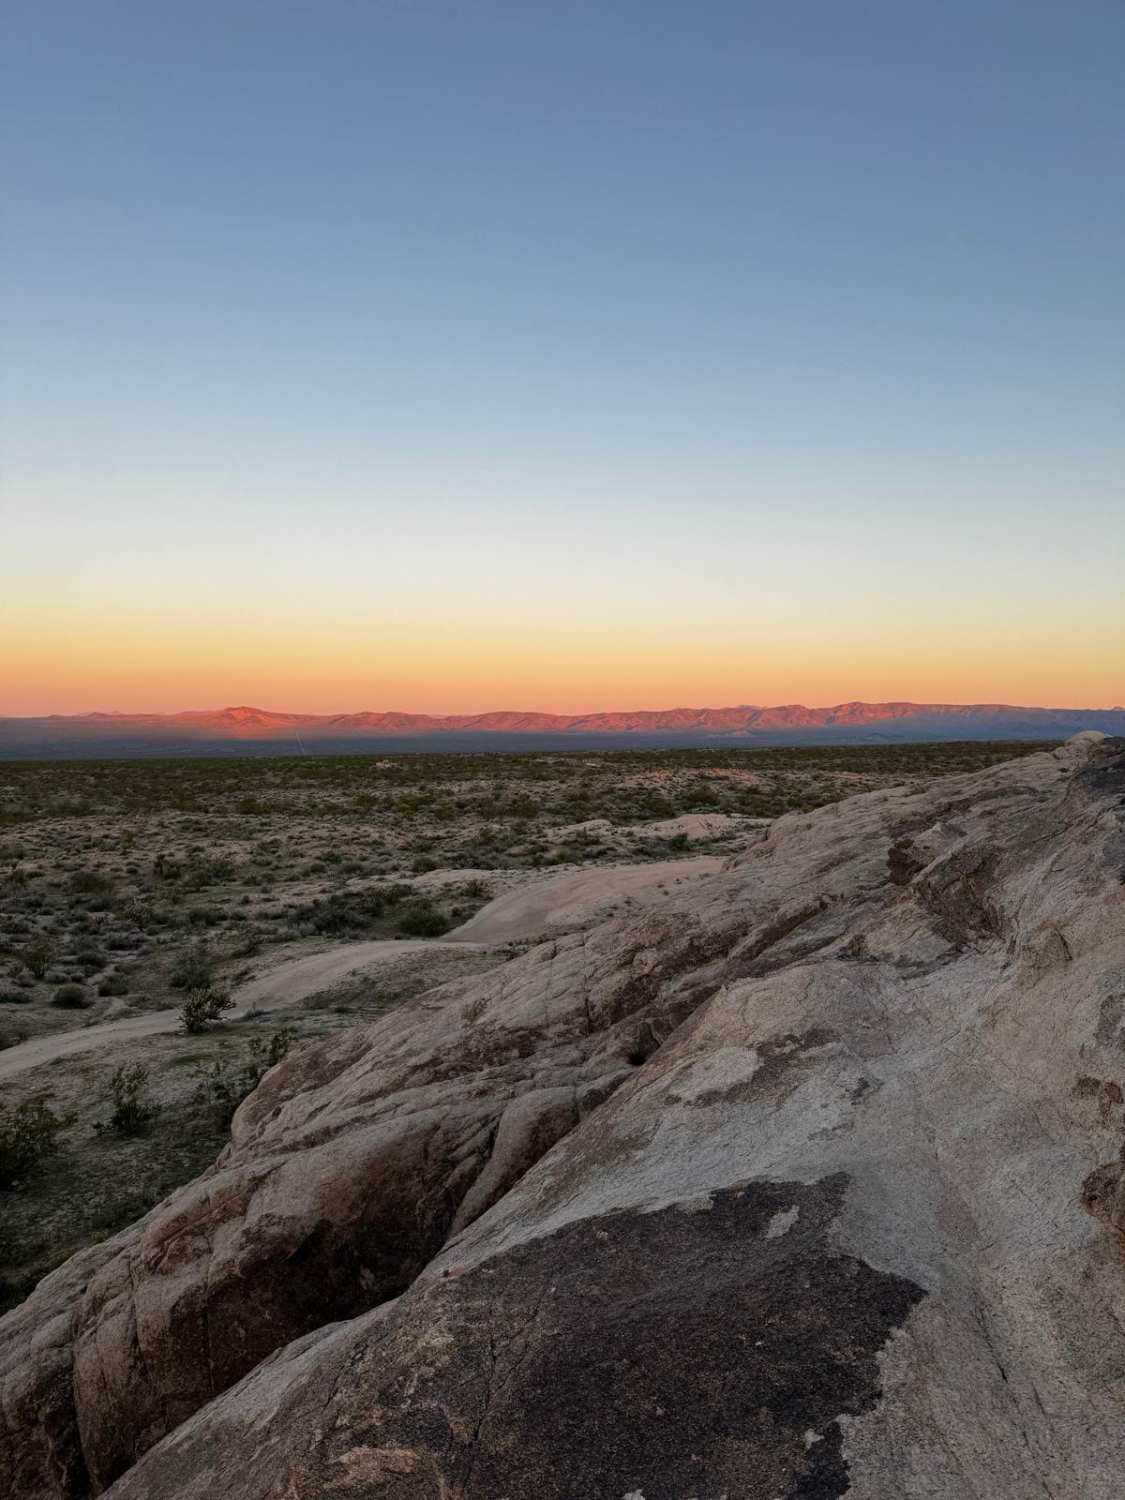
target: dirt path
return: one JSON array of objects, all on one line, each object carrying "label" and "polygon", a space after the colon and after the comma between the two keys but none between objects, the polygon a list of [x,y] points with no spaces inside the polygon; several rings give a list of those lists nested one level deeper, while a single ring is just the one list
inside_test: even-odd
[{"label": "dirt path", "polygon": [[[235,1020],[254,1008],[267,1006],[271,1009],[293,1006],[360,969],[449,946],[482,950],[508,942],[587,925],[625,906],[654,904],[679,884],[718,871],[725,859],[708,856],[666,862],[581,869],[535,879],[492,900],[470,920],[441,939],[379,940],[349,943],[281,963],[238,988],[233,994],[238,1008],[228,1014]],[[179,1024],[179,1010],[173,1008],[115,1020],[32,1039],[0,1052],[0,1081],[45,1063],[123,1041],[175,1031]]]},{"label": "dirt path", "polygon": [[[290,1007],[319,992],[356,970],[430,951],[446,945],[436,940],[382,940],[347,944],[290,961],[234,990],[237,1008],[227,1014],[232,1021],[242,1018],[246,1012],[267,1004],[270,1009]],[[176,1032],[179,1025],[179,1009],[171,1008],[36,1038],[0,1052],[0,1081],[44,1063],[88,1051],[118,1041],[130,1041],[153,1035]],[[467,946],[480,949],[488,945],[474,943]]]}]

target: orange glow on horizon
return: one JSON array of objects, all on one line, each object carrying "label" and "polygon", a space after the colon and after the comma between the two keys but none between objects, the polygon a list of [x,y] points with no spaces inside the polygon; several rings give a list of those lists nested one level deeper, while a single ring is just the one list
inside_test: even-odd
[{"label": "orange glow on horizon", "polygon": [[720,639],[672,627],[597,632],[595,628],[498,630],[482,623],[458,632],[443,622],[373,622],[364,629],[323,621],[318,629],[296,621],[66,619],[59,613],[48,622],[26,619],[8,636],[21,644],[0,663],[0,714],[17,716],[98,711],[169,712],[244,704],[273,710],[324,713],[393,710],[439,714],[510,709],[564,713],[790,703],[820,706],[853,700],[1015,704],[1087,708],[1114,708],[1125,698],[1123,636],[1099,635],[1100,649],[1090,650],[1089,620],[1077,620],[1072,631],[992,628],[987,651],[980,650],[980,628],[972,621],[924,637],[868,628],[783,630],[760,642],[750,636]]}]

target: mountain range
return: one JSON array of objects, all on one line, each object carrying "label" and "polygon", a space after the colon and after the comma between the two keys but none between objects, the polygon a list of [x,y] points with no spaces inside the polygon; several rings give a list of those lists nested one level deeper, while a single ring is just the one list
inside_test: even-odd
[{"label": "mountain range", "polygon": [[376,748],[383,745],[416,748],[537,748],[579,742],[682,744],[745,741],[753,743],[864,743],[968,739],[1056,739],[1087,729],[1125,735],[1125,707],[1084,709],[982,704],[967,705],[853,701],[826,707],[741,705],[717,708],[686,708],[565,714],[505,709],[476,714],[427,715],[390,710],[334,714],[280,712],[244,706],[163,714],[93,713],[0,719],[0,756],[223,752],[234,748],[278,753],[315,744],[318,750]]}]

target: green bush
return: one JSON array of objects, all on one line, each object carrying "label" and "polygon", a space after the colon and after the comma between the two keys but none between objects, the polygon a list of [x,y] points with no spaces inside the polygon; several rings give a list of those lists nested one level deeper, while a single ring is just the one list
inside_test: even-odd
[{"label": "green bush", "polygon": [[23,962],[35,979],[43,979],[54,957],[54,951],[51,944],[42,938],[34,941],[23,950],[21,956]]},{"label": "green bush", "polygon": [[156,880],[169,882],[178,880],[182,872],[182,866],[162,851],[157,854],[152,867],[153,875]]},{"label": "green bush", "polygon": [[388,909],[396,907],[410,888],[402,883],[334,893],[326,899],[290,908],[289,915],[296,921],[308,921],[318,934],[335,936],[371,930]]},{"label": "green bush", "polygon": [[0,1102],[0,1190],[9,1191],[21,1185],[44,1157],[57,1149],[57,1134],[74,1123],[75,1115],[55,1115],[42,1099],[33,1099],[12,1108]]},{"label": "green bush", "polygon": [[209,1025],[220,1020],[225,1012],[233,1007],[234,1001],[226,992],[212,985],[189,990],[179,1012],[182,1029],[189,1034],[197,1034],[206,1030]]},{"label": "green bush", "polygon": [[144,1134],[158,1115],[158,1107],[147,1099],[148,1071],[143,1065],[134,1063],[120,1065],[109,1078],[107,1093],[113,1108],[108,1124],[98,1129],[110,1129],[125,1138]]},{"label": "green bush", "polygon": [[118,905],[118,913],[122,918],[143,931],[148,924],[152,922],[154,914],[151,906],[139,896],[131,895]]},{"label": "green bush", "polygon": [[197,1097],[210,1112],[218,1129],[226,1130],[239,1105],[257,1086],[266,1073],[286,1056],[297,1034],[293,1027],[284,1027],[263,1038],[251,1039],[239,1063],[225,1057],[217,1058],[207,1066],[195,1069],[198,1081]]},{"label": "green bush", "polygon": [[75,983],[68,983],[60,986],[55,992],[50,1003],[53,1007],[63,1009],[81,1009],[88,1008],[90,1002],[82,985]]},{"label": "green bush", "polygon": [[214,979],[214,968],[212,960],[205,946],[198,944],[182,954],[173,964],[169,972],[169,982],[172,988],[191,991],[205,990],[212,987]]},{"label": "green bush", "polygon": [[192,856],[183,868],[181,876],[184,888],[189,891],[198,891],[216,884],[223,884],[231,880],[235,873],[235,866],[231,860],[219,857]]},{"label": "green bush", "polygon": [[405,935],[421,937],[438,937],[450,929],[450,922],[443,912],[426,903],[419,902],[412,905],[404,911],[398,922],[398,930]]}]

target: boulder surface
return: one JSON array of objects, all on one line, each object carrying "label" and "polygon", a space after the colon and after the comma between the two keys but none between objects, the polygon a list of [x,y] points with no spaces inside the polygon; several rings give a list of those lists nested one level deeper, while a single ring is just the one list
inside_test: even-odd
[{"label": "boulder surface", "polygon": [[16,1500],[276,1500],[317,1496],[371,1500],[706,1500],[1117,1497],[1125,1467],[1125,744],[1084,734],[1061,749],[910,792],[878,792],[776,822],[759,844],[657,906],[541,946],[490,973],[444,986],[382,1020],[291,1056],[243,1104],[217,1165],[114,1240],[72,1258],[0,1323],[0,1491]]}]

